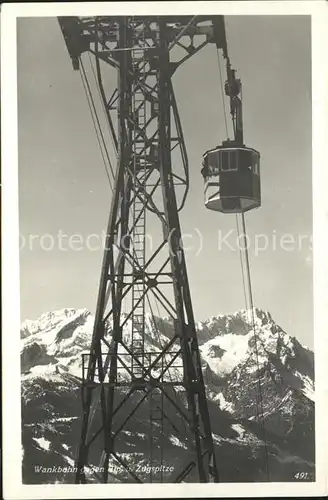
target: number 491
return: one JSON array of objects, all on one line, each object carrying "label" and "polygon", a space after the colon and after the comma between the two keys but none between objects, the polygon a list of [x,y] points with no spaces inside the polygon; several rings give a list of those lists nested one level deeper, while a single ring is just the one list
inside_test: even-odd
[{"label": "number 491", "polygon": [[309,475],[307,472],[298,472],[294,475],[295,479],[308,479]]}]

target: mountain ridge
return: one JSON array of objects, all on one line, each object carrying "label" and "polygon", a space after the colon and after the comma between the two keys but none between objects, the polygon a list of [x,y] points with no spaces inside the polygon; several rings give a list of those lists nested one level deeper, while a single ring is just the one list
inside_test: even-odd
[{"label": "mountain ridge", "polygon": [[[293,480],[292,468],[296,470],[300,462],[310,478],[314,478],[314,355],[308,348],[302,346],[296,338],[288,335],[273,319],[269,312],[254,308],[255,336],[249,312],[244,310],[231,314],[214,316],[206,321],[196,323],[203,373],[212,421],[214,439],[219,457],[224,452],[224,467],[223,478],[236,481],[264,480],[265,472],[262,463],[265,438],[259,419],[264,419],[271,450],[271,462],[276,480]],[[56,475],[36,473],[32,465],[36,460],[48,462],[51,458],[66,464],[74,459],[73,444],[78,442],[80,409],[79,392],[81,372],[81,354],[89,351],[94,318],[87,309],[66,308],[43,314],[34,321],[25,320],[21,327],[22,405],[24,458],[23,463],[23,476],[25,482],[74,482],[72,474]],[[154,318],[149,314],[146,319],[145,340],[148,350],[155,352],[170,339],[173,329],[172,322],[167,318]],[[130,449],[142,446],[133,433],[122,441],[123,445]],[[71,443],[68,450],[62,449],[56,437],[57,430],[66,441]],[[128,321],[123,333],[124,340],[128,345],[131,340],[131,326]],[[167,447],[179,441],[179,436],[172,433],[168,440]],[[262,391],[262,406],[257,402],[259,383]],[[253,469],[248,465],[243,472],[242,455],[247,464],[253,463]],[[179,376],[179,367],[172,366],[174,376]]]}]

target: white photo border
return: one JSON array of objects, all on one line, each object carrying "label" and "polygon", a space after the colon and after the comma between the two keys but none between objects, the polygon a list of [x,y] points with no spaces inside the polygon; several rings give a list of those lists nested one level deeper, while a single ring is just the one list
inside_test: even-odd
[{"label": "white photo border", "polygon": [[[135,2],[41,3],[6,3],[1,5],[1,79],[2,183],[2,277],[3,421],[3,471],[5,499],[90,498],[102,498],[241,497],[276,496],[290,497],[321,496],[327,494],[327,424],[325,416],[327,392],[327,384],[325,380],[328,353],[326,337],[328,333],[328,165],[327,157],[328,131],[327,121],[328,111],[328,4],[324,0],[304,1],[284,1],[170,2]],[[153,10],[158,16],[174,12],[181,15],[210,13],[228,15],[310,15],[312,19],[312,61],[313,213],[314,305],[316,407],[315,412],[316,458],[316,481],[312,483],[227,483],[205,484],[121,484],[101,485],[22,485],[21,458],[20,356],[20,304],[18,178],[17,99],[17,47],[16,18],[21,17],[52,17],[68,15],[91,16],[112,13],[116,15],[150,14]]]}]

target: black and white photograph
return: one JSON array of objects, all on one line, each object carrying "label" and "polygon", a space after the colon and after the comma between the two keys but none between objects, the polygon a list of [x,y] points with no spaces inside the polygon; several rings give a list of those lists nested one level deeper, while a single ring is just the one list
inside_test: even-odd
[{"label": "black and white photograph", "polygon": [[[325,309],[327,290],[327,264],[320,265],[327,248],[327,202],[325,192],[326,160],[320,158],[326,125],[321,123],[326,105],[323,81],[327,75],[319,47],[326,47],[319,24],[328,20],[324,2],[275,2],[137,2],[80,3],[5,5],[2,16],[3,194],[3,301],[5,430],[13,421],[13,442],[5,437],[10,475],[6,498],[59,498],[67,488],[67,497],[90,495],[95,487],[95,497],[224,496],[271,494],[275,496],[325,494],[323,418]],[[163,482],[177,489],[164,490]]]}]

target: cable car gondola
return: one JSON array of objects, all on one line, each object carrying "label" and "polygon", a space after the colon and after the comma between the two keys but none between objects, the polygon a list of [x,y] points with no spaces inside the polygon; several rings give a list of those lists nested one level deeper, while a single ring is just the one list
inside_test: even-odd
[{"label": "cable car gondola", "polygon": [[260,156],[259,152],[252,148],[244,146],[238,145],[233,141],[225,141],[222,145],[215,148],[204,153],[203,167],[201,172],[204,178],[205,188],[205,205],[208,209],[224,213],[243,213],[261,206],[260,176]]}]

